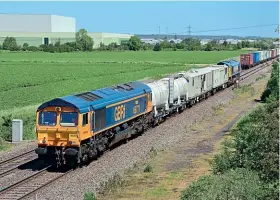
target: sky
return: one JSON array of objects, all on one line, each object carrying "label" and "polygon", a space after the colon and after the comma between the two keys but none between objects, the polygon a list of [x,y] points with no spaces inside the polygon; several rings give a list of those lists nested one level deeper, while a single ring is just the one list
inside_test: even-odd
[{"label": "sky", "polygon": [[51,2],[0,2],[0,13],[35,14],[51,14],[67,16],[76,18],[76,29],[84,28],[90,32],[107,32],[137,34],[167,34],[188,34],[188,27],[190,25],[191,35],[224,35],[247,36],[277,37],[276,29],[278,25],[270,26],[241,29],[200,32],[201,31],[253,26],[279,24],[279,2],[275,1],[269,2],[262,1],[234,2],[219,1],[215,2],[192,2],[188,1],[168,2],[151,2],[147,1],[143,2],[135,2],[131,1],[115,2]]}]

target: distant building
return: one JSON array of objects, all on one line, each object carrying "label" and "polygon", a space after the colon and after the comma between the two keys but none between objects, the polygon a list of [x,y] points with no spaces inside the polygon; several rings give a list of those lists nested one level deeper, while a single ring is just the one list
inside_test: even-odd
[{"label": "distant building", "polygon": [[[31,46],[38,46],[42,44],[47,44],[54,43],[59,40],[63,43],[75,41],[76,25],[76,19],[72,17],[68,17],[55,15],[31,14],[0,14],[0,43],[2,43],[6,37],[15,37],[19,45],[24,45],[22,44],[27,43]],[[113,42],[119,44],[123,41],[127,41],[133,35],[129,34],[107,33],[93,33],[89,32],[88,35],[93,38],[94,42],[94,48],[98,48],[101,42],[107,45]]]},{"label": "distant building", "polygon": [[178,43],[182,42],[184,40],[180,39],[171,39],[167,41],[172,42],[173,42],[177,44]]},{"label": "distant building", "polygon": [[209,43],[211,40],[212,39],[203,39],[200,41],[201,45],[205,45]]}]

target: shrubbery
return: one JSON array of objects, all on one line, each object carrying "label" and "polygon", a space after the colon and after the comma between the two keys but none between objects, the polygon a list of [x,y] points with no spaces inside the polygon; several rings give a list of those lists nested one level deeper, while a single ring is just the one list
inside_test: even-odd
[{"label": "shrubbery", "polygon": [[244,169],[237,169],[235,170],[230,170],[223,174],[217,175],[202,176],[196,181],[190,184],[190,186],[183,192],[181,196],[181,200],[204,200],[225,199],[223,200],[232,199],[246,200],[248,199],[263,200],[267,195],[267,191],[263,182],[261,181],[256,173],[250,170]]},{"label": "shrubbery", "polygon": [[215,157],[212,164],[213,175],[201,177],[198,181],[192,183],[182,194],[181,199],[242,199],[258,199],[262,200],[265,199],[269,200],[278,199],[279,195],[279,107],[278,79],[279,67],[279,63],[274,63],[271,77],[261,98],[268,103],[260,105],[239,121],[236,126],[231,132],[233,139],[224,143],[223,152]]},{"label": "shrubbery", "polygon": [[271,76],[270,80],[269,80],[266,88],[261,97],[262,102],[263,101],[274,100],[278,100],[279,98],[279,63],[275,62],[274,62]]}]

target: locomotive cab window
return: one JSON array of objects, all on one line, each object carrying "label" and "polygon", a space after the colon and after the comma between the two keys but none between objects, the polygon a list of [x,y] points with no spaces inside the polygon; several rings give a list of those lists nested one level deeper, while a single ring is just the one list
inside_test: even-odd
[{"label": "locomotive cab window", "polygon": [[41,111],[39,114],[39,125],[50,126],[54,126],[56,125],[57,113],[55,112]]},{"label": "locomotive cab window", "polygon": [[63,126],[70,127],[77,126],[78,124],[78,113],[76,112],[62,112],[60,118],[60,125]]},{"label": "locomotive cab window", "polygon": [[88,113],[84,113],[86,114],[83,114],[83,120],[82,125],[84,126],[88,124]]}]

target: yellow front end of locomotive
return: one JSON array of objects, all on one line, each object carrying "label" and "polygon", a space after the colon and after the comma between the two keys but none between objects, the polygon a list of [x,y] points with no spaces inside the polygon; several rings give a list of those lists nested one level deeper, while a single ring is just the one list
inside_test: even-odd
[{"label": "yellow front end of locomotive", "polygon": [[43,146],[63,147],[80,146],[81,140],[91,137],[91,134],[89,130],[88,120],[87,115],[85,123],[85,116],[89,113],[82,115],[72,108],[62,107],[48,107],[37,112],[36,128],[37,140],[38,146],[45,147]]}]

